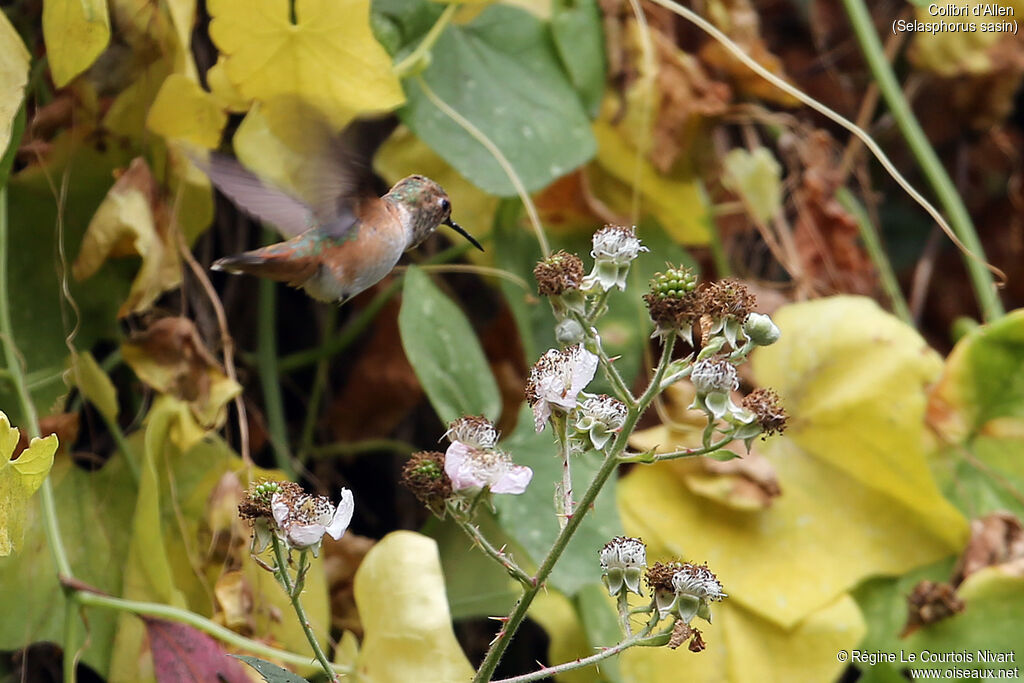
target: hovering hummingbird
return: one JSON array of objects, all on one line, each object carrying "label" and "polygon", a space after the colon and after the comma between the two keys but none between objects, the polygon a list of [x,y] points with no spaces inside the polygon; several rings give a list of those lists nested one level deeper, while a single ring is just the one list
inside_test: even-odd
[{"label": "hovering hummingbird", "polygon": [[482,245],[452,219],[448,195],[435,181],[417,174],[401,179],[382,197],[372,190],[369,169],[373,150],[356,139],[359,129],[352,126],[340,136],[323,136],[322,143],[305,168],[304,198],[300,198],[259,178],[232,158],[214,153],[206,161],[196,160],[215,186],[244,212],[277,228],[288,240],[217,260],[211,267],[216,270],[261,276],[302,288],[316,300],[344,302],[380,281],[392,270],[404,252],[419,245],[441,225],[452,227],[482,251]]}]

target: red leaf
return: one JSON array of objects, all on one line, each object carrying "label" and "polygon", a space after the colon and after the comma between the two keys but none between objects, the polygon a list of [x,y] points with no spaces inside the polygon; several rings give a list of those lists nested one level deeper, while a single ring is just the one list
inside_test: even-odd
[{"label": "red leaf", "polygon": [[207,683],[211,681],[223,681],[227,683],[251,683],[238,661],[227,656],[219,644],[211,637],[187,625],[157,619],[143,618],[147,627],[157,683]]}]

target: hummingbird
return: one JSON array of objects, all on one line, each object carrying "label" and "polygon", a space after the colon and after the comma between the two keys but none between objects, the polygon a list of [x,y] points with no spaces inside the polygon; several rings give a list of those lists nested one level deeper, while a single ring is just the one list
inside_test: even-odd
[{"label": "hummingbird", "polygon": [[422,175],[410,175],[396,182],[383,197],[372,191],[371,146],[355,138],[361,133],[359,126],[351,126],[340,136],[319,136],[322,142],[304,167],[297,184],[305,190],[301,198],[257,176],[231,157],[213,152],[207,160],[194,159],[215,186],[246,214],[276,227],[288,240],[217,260],[211,269],[260,276],[301,288],[316,300],[343,303],[383,279],[395,266],[403,253],[423,243],[441,224],[453,228],[482,251],[480,243],[452,219],[450,199],[438,183]]}]

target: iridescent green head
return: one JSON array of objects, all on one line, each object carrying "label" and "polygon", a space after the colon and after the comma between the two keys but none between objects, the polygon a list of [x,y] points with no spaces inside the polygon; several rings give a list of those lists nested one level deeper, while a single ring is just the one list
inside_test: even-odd
[{"label": "iridescent green head", "polygon": [[451,219],[451,204],[445,191],[433,180],[421,175],[411,175],[401,180],[392,187],[385,198],[402,206],[408,210],[411,223],[412,238],[409,247],[417,246],[433,233],[439,225],[446,225],[454,229],[465,237],[476,247],[483,250],[479,243],[460,226]]}]

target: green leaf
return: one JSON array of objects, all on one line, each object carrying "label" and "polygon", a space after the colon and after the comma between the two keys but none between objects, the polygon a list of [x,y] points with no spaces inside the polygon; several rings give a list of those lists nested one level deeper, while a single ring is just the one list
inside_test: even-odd
[{"label": "green leaf", "polygon": [[460,309],[432,283],[428,275],[416,267],[410,267],[406,273],[401,310],[399,316],[399,329],[406,354],[440,419],[446,423],[466,415],[482,414],[495,421],[500,413],[502,404],[498,387],[472,327]]},{"label": "green leaf", "polygon": [[[547,553],[560,530],[553,505],[555,485],[561,481],[562,467],[550,428],[535,434],[531,409],[525,403],[520,410],[517,428],[500,445],[512,455],[517,464],[530,466],[534,472],[533,480],[522,495],[494,495],[494,501],[502,528],[524,548],[538,566]],[[586,584],[599,582],[601,576],[598,553],[608,540],[623,533],[616,505],[616,480],[613,475],[606,483],[550,575],[551,586],[571,597]],[[580,496],[600,467],[599,456],[594,452],[575,457],[572,463],[573,486]]]},{"label": "green leaf", "polygon": [[[502,152],[529,191],[537,190],[589,160],[596,152],[596,143],[581,102],[561,67],[545,23],[523,10],[501,4],[488,7],[468,25],[447,27],[432,51],[432,63],[421,76],[438,97],[482,131]],[[515,187],[489,151],[439,109],[426,96],[416,79],[406,82],[408,103],[398,114],[411,129],[463,175],[488,192],[504,196],[515,195]]]},{"label": "green leaf", "polygon": [[555,46],[572,83],[583,100],[585,108],[591,117],[596,117],[599,111],[605,85],[606,65],[605,48],[601,12],[596,0],[557,0],[553,4],[550,22]]},{"label": "green leaf", "polygon": [[306,683],[306,679],[302,678],[295,674],[272,663],[255,657],[242,655],[229,655],[246,663],[258,672],[267,683]]}]

